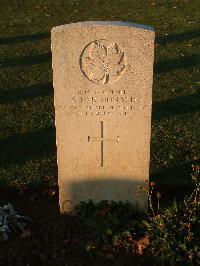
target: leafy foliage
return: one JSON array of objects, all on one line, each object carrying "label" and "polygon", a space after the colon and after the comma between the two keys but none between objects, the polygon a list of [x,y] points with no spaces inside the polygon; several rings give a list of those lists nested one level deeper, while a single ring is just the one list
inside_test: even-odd
[{"label": "leafy foliage", "polygon": [[137,239],[145,235],[144,229],[145,229],[144,225],[140,223],[136,217],[138,218],[139,214],[135,212],[133,206],[129,203],[102,201],[96,204],[90,200],[88,203],[84,202],[77,206],[76,213],[81,217],[83,222],[88,228],[93,237],[88,241],[86,241],[86,249],[89,251],[93,250],[94,251],[100,251],[116,253],[122,252],[128,254],[135,254],[139,252],[138,247]]},{"label": "leafy foliage", "polygon": [[157,257],[161,261],[167,263],[167,265],[175,265],[178,263],[187,263],[189,264],[196,263],[200,264],[200,249],[199,245],[200,241],[200,178],[199,171],[200,167],[194,164],[192,178],[195,183],[195,187],[191,196],[185,199],[183,203],[177,204],[175,200],[173,206],[169,207],[160,214],[154,215],[150,218],[149,222],[145,221],[144,222],[148,230],[148,233],[150,237],[150,245],[149,247],[152,251],[153,255]]},{"label": "leafy foliage", "polygon": [[[195,186],[190,196],[185,198],[183,202],[177,203],[175,199],[173,205],[163,210],[160,210],[160,203],[161,193],[156,191],[155,187],[155,182],[150,182],[149,191],[149,214],[145,217],[135,211],[133,207],[130,203],[119,203],[104,201],[97,203],[90,201],[88,203],[83,202],[77,207],[76,212],[88,229],[88,237],[85,241],[85,249],[90,252],[101,253],[112,255],[123,254],[141,258],[151,260],[157,265],[175,265],[179,264],[183,265],[195,265],[200,262],[200,248],[199,246],[200,240],[200,168],[196,163],[193,167],[192,178],[194,182]],[[157,202],[153,202],[152,194],[156,194]],[[154,206],[158,206],[155,211]]]}]

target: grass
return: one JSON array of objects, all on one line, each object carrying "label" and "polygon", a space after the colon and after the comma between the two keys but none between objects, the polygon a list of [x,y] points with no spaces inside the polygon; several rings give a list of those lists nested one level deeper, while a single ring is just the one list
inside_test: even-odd
[{"label": "grass", "polygon": [[55,1],[39,0],[20,1],[8,0],[0,3],[0,21],[1,27],[0,48],[0,74],[1,78],[0,89],[0,184],[8,186],[14,182],[29,184],[36,186],[42,184],[47,176],[57,177],[53,96],[50,41],[50,31],[53,26],[74,22],[92,20],[115,20],[128,21],[155,26],[156,32],[155,59],[153,97],[152,136],[151,145],[151,178],[162,183],[168,183],[187,184],[191,165],[193,160],[199,157],[200,151],[200,67],[199,42],[200,32],[199,28],[200,4],[199,0],[145,0],[141,1],[127,0],[59,0]]}]

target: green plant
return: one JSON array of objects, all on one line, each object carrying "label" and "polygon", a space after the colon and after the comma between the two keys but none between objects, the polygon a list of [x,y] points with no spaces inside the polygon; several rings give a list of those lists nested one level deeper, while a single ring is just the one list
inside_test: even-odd
[{"label": "green plant", "polygon": [[129,254],[136,254],[138,250],[137,247],[137,236],[144,236],[144,225],[140,222],[141,218],[139,214],[135,212],[133,205],[129,203],[103,201],[96,203],[90,200],[89,202],[83,202],[76,208],[76,212],[83,222],[88,229],[90,236],[86,241],[85,246],[87,251],[100,251],[106,253],[113,253],[117,254],[122,253]]},{"label": "green plant", "polygon": [[[184,202],[178,205],[175,200],[173,206],[167,208],[160,214],[155,214],[153,207],[152,202],[150,202],[151,211],[152,215],[149,219],[149,221],[144,221],[144,223],[147,228],[150,239],[150,243],[149,248],[154,256],[156,256],[158,260],[169,265],[177,265],[177,263],[182,263],[190,265],[196,264],[200,264],[200,248],[198,244],[200,243],[200,173],[200,166],[196,165],[192,165],[193,169],[192,178],[194,182],[195,186],[193,191],[190,197],[185,198]],[[153,187],[150,191],[150,195],[151,197]]]},{"label": "green plant", "polygon": [[[96,203],[91,201],[87,202],[83,202],[76,208],[76,212],[85,225],[88,231],[88,236],[85,242],[85,247],[87,251],[98,254],[106,254],[113,255],[122,254],[137,257],[142,259],[146,258],[162,265],[195,265],[200,262],[200,249],[198,245],[200,241],[200,167],[196,163],[193,167],[192,179],[194,183],[194,189],[190,196],[185,198],[184,202],[178,203],[175,200],[172,206],[162,210],[160,206],[161,193],[156,190],[155,182],[150,182],[149,189],[149,216],[143,216],[135,212],[133,205],[129,203],[103,201]],[[146,186],[144,188],[138,187],[138,196],[148,191]],[[141,222],[145,217],[145,221]],[[155,197],[158,200],[154,201]]]}]

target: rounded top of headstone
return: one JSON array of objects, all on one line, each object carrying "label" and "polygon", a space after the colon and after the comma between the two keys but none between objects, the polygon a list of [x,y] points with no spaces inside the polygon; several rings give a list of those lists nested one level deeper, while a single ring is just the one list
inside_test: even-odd
[{"label": "rounded top of headstone", "polygon": [[116,26],[132,28],[137,28],[143,30],[153,31],[154,33],[154,28],[151,26],[144,25],[142,24],[138,24],[130,22],[114,21],[84,21],[86,22],[81,22],[73,23],[57,26],[53,28],[52,27],[52,32],[62,30],[66,28],[80,27],[99,26]]}]

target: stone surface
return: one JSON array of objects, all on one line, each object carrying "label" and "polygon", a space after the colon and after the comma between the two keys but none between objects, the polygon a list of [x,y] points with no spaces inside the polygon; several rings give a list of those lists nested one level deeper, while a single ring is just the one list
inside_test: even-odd
[{"label": "stone surface", "polygon": [[73,209],[73,206],[81,201],[87,201],[91,199],[96,202],[102,200],[129,201],[141,210],[145,210],[147,206],[147,194],[138,190],[138,186],[144,186],[149,174],[152,91],[154,44],[154,31],[151,27],[129,23],[117,22],[83,22],[60,26],[52,28],[53,79],[55,98],[56,130],[58,170],[60,205],[61,212],[67,212]]}]

